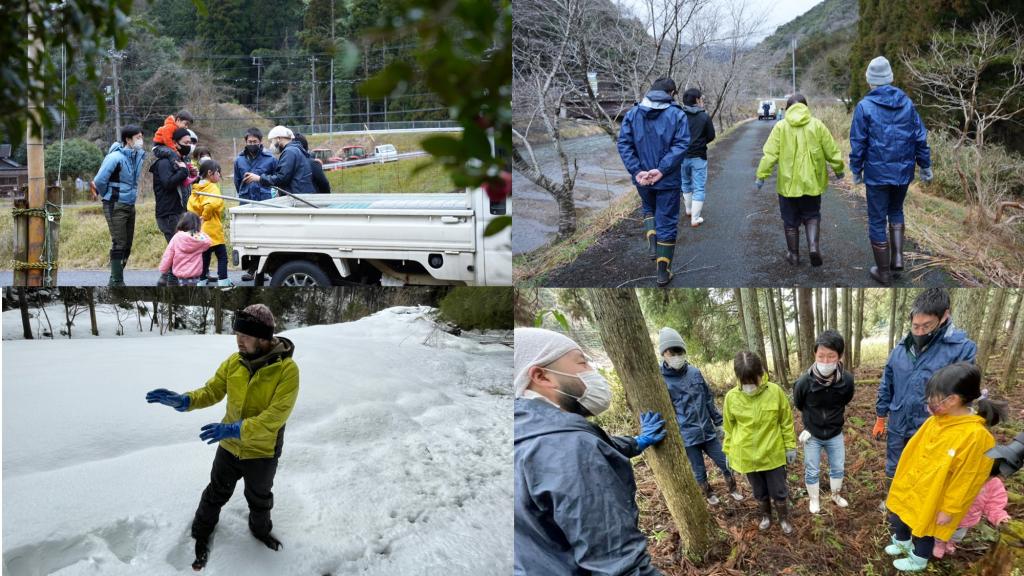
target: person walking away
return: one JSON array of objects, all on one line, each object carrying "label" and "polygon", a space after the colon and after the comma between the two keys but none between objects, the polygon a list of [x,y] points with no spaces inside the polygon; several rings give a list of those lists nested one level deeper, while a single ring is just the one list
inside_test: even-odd
[{"label": "person walking away", "polygon": [[646,239],[650,257],[656,261],[658,287],[667,285],[672,279],[671,263],[674,256],[679,216],[681,179],[680,166],[690,143],[689,124],[682,109],[674,100],[677,93],[675,82],[669,78],[658,78],[641,103],[631,108],[623,118],[617,145],[620,156],[641,198]]},{"label": "person walking away", "polygon": [[691,217],[691,227],[698,227],[704,222],[701,213],[704,204],[708,162],[707,157],[707,147],[716,137],[713,121],[704,109],[704,97],[698,88],[690,88],[683,93],[683,109],[686,114],[691,141],[681,166],[681,183],[685,214]]},{"label": "person walking away", "polygon": [[914,179],[915,165],[920,168],[921,180],[929,183],[933,177],[927,131],[910,98],[901,90],[891,85],[893,78],[892,68],[886,58],[878,56],[869,63],[866,73],[866,78],[871,90],[856,106],[850,130],[850,166],[854,184],[865,184],[868,215],[868,230],[875,265],[870,268],[870,276],[883,286],[891,285],[892,273],[899,274],[904,268],[903,254],[905,223],[903,207],[909,185]]}]

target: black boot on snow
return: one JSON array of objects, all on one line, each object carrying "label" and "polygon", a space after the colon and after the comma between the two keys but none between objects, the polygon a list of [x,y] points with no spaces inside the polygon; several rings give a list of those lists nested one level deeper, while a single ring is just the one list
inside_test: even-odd
[{"label": "black boot on snow", "polygon": [[283,546],[281,542],[269,533],[265,535],[260,535],[254,534],[255,537],[262,542],[269,548],[275,551],[279,551]]},{"label": "black boot on snow", "polygon": [[209,540],[206,538],[197,538],[195,545],[195,559],[192,565],[193,571],[202,571],[208,561],[209,553]]}]

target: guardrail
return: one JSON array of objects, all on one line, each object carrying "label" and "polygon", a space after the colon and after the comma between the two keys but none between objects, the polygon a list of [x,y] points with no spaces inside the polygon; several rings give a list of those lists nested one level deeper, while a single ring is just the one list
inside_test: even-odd
[{"label": "guardrail", "polygon": [[349,167],[376,164],[381,164],[385,163],[387,158],[393,158],[397,161],[429,155],[423,151],[417,151],[415,152],[403,153],[393,157],[389,156],[372,157],[361,159],[325,164],[322,166],[325,171]]}]

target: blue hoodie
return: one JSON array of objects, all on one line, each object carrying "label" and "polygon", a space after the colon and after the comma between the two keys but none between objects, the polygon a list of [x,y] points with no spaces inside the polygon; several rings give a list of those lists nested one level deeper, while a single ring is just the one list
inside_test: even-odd
[{"label": "blue hoodie", "polygon": [[689,122],[685,113],[667,92],[653,89],[647,94],[642,103],[631,108],[626,114],[622,122],[617,147],[625,167],[632,177],[633,184],[637,186],[636,176],[638,172],[659,169],[664,176],[650,188],[654,190],[670,190],[679,191],[681,187],[680,167],[690,144]]},{"label": "blue hoodie", "polygon": [[514,575],[519,576],[551,575],[584,576],[660,576],[660,572],[650,565],[646,538],[638,528],[639,512],[635,502],[636,486],[630,459],[640,454],[636,441],[627,437],[612,437],[580,415],[566,412],[540,399],[516,398],[514,405],[514,466],[515,470],[514,521]]},{"label": "blue hoodie", "polygon": [[675,409],[676,417],[684,443],[688,447],[695,446],[713,440],[717,437],[716,427],[722,425],[723,417],[714,404],[714,397],[697,366],[688,364],[678,371],[661,362],[661,372],[668,389],[670,398]]},{"label": "blue hoodie", "polygon": [[[115,142],[110,147],[106,156],[93,180],[97,192],[104,201],[110,201],[115,191],[117,192],[116,202],[134,205],[137,198],[139,173],[146,153],[142,150],[137,151],[130,147],[125,147],[119,142]],[[121,168],[117,182],[110,181],[113,171],[119,163]]]},{"label": "blue hoodie", "polygon": [[890,85],[883,85],[872,90],[856,107],[850,130],[851,151],[849,156],[852,173],[857,174],[863,172],[863,180],[867,186],[893,185],[904,186],[913,181],[915,163],[923,169],[931,167],[930,150],[927,141],[927,131],[911,100],[903,91]]}]

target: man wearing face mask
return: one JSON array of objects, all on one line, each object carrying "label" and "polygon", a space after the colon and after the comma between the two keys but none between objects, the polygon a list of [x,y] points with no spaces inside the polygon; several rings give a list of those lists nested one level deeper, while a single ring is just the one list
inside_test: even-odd
[{"label": "man wearing face mask", "polygon": [[809,498],[809,508],[812,515],[820,511],[820,470],[821,452],[825,452],[828,458],[831,500],[839,507],[846,508],[849,504],[841,495],[844,476],[845,450],[843,428],[845,424],[845,408],[852,400],[854,393],[854,376],[844,369],[842,362],[845,346],[844,340],[838,332],[830,330],[818,335],[814,345],[815,363],[797,379],[794,389],[794,404],[801,413],[804,430],[797,439],[804,444],[805,482]]},{"label": "man wearing face mask", "polygon": [[910,310],[911,331],[892,349],[879,384],[876,406],[876,421],[872,433],[876,441],[886,436],[887,448],[885,473],[889,481],[893,478],[902,452],[911,438],[929,416],[925,394],[925,384],[938,369],[959,362],[974,362],[977,346],[963,331],[951,323],[949,292],[941,288],[932,288],[924,291],[915,299]]},{"label": "man wearing face mask", "polygon": [[647,552],[647,538],[638,528],[639,512],[635,502],[636,487],[630,459],[664,438],[662,417],[650,411],[641,416],[641,435],[636,437],[612,437],[585,418],[602,413],[610,407],[612,392],[604,378],[596,371],[576,342],[558,333],[543,329],[519,328],[515,330],[514,466],[515,470],[514,519],[514,575],[522,576],[543,574],[659,576]]},{"label": "man wearing face mask", "polygon": [[731,496],[738,501],[744,498],[739,490],[734,476],[728,466],[721,442],[724,436],[723,417],[714,404],[714,397],[698,368],[687,362],[685,343],[679,333],[672,328],[664,327],[659,334],[659,352],[662,356],[661,373],[668,389],[690,464],[696,480],[711,505],[720,503],[709,483],[704,459],[705,453],[717,465],[725,479]]},{"label": "man wearing face mask", "polygon": [[109,286],[114,287],[124,286],[123,271],[126,265],[132,249],[136,214],[135,210],[138,188],[138,177],[145,154],[143,149],[144,141],[141,127],[129,124],[122,129],[119,142],[112,144],[92,183],[92,190],[95,195],[102,198],[103,210],[111,237]]},{"label": "man wearing face mask", "polygon": [[258,128],[252,127],[245,132],[245,146],[234,162],[234,184],[239,198],[256,201],[269,200],[272,196],[271,189],[257,181],[243,183],[243,174],[250,173],[260,176],[274,172],[277,166],[277,161],[262,145],[263,134]]},{"label": "man wearing face mask", "polygon": [[191,137],[188,130],[184,128],[178,128],[173,134],[175,149],[160,145],[154,148],[155,160],[149,170],[153,176],[153,185],[155,200],[155,214],[158,227],[168,242],[176,232],[176,227],[181,215],[185,212],[185,205],[182,201],[182,193],[180,189],[190,174],[189,166],[184,159],[192,150]]},{"label": "man wearing face mask", "polygon": [[268,187],[275,186],[293,194],[315,193],[312,182],[312,173],[309,163],[309,155],[303,149],[300,143],[294,139],[294,135],[291,130],[283,126],[275,126],[268,134],[268,139],[272,142],[271,151],[278,155],[277,165],[275,171],[261,175],[251,172],[246,172],[241,180],[245,184],[258,183],[262,187]]},{"label": "man wearing face mask", "polygon": [[233,324],[238,351],[222,363],[215,374],[204,387],[180,395],[164,388],[151,391],[146,395],[147,402],[164,404],[182,412],[214,406],[227,396],[226,413],[221,422],[203,425],[199,438],[209,444],[218,443],[208,486],[204,490],[190,531],[195,540],[196,558],[193,568],[200,571],[208,559],[211,536],[218,522],[221,508],[229,501],[239,478],[245,481],[244,495],[249,507],[249,529],[256,538],[275,551],[281,549],[282,543],[272,534],[271,510],[274,503],[272,489],[282,449],[285,424],[295,404],[299,389],[299,370],[293,358],[295,347],[289,339],[274,335],[275,321],[272,311],[264,304],[253,304],[236,313]]}]

